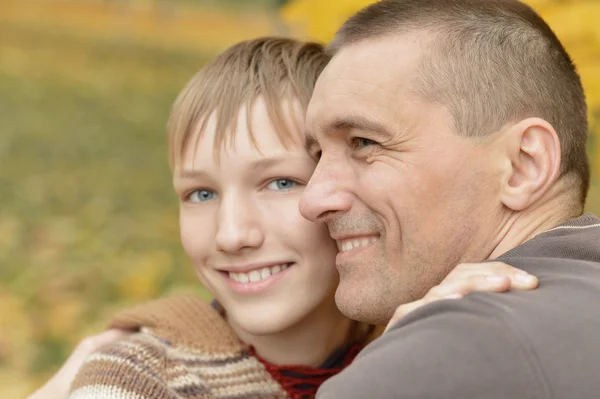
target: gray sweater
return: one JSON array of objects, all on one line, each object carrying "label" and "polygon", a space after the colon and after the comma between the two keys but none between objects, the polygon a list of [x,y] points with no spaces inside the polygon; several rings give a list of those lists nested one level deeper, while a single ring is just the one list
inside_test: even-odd
[{"label": "gray sweater", "polygon": [[600,218],[587,214],[539,235],[496,259],[527,271],[539,278],[540,287],[532,292],[513,291],[506,293],[473,293],[460,300],[444,300],[423,307],[405,317],[383,336],[367,346],[346,370],[326,382],[319,390],[317,398],[364,399],[394,398],[451,399],[600,399]]}]

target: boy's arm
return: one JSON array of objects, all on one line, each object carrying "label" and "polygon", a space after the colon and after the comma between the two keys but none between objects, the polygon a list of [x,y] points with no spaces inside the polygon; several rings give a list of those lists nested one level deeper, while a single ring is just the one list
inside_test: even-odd
[{"label": "boy's arm", "polygon": [[166,379],[168,363],[166,357],[166,348],[162,340],[146,332],[138,332],[104,347],[87,358],[75,378],[71,386],[69,399],[96,399],[100,398],[123,399],[178,399],[179,395],[170,388]]},{"label": "boy's arm", "polygon": [[70,387],[74,379],[85,360],[94,352],[109,344],[127,336],[128,332],[114,329],[111,329],[90,337],[86,338],[80,342],[60,369],[48,382],[34,393],[27,397],[27,399],[63,399],[67,398]]}]

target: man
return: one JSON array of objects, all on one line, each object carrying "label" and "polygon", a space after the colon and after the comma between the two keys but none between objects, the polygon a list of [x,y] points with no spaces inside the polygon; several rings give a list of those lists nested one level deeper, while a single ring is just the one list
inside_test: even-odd
[{"label": "man", "polygon": [[515,0],[384,0],[361,11],[342,26],[330,47],[331,62],[320,76],[307,113],[307,148],[320,162],[301,200],[301,211],[309,220],[326,222],[341,251],[336,260],[341,279],[336,295],[337,306],[349,317],[377,324],[387,323],[397,306],[420,298],[458,263],[497,259],[539,276],[540,289],[530,292],[512,292],[503,296],[485,293],[430,304],[406,316],[366,349],[346,371],[322,385],[320,398],[598,398],[600,383],[596,372],[600,350],[600,222],[595,216],[582,214],[590,177],[585,148],[587,133],[587,112],[581,82],[567,53],[549,27],[531,8]]}]

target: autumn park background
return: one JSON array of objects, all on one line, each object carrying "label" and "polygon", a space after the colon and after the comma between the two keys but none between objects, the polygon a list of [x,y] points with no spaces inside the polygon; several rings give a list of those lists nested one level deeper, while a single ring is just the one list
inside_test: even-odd
[{"label": "autumn park background", "polygon": [[[0,0],[0,398],[23,398],[53,372],[83,336],[100,331],[111,312],[126,305],[174,292],[190,292],[205,296],[180,248],[177,224],[177,203],[171,191],[164,129],[169,107],[184,82],[212,55],[239,40],[266,34],[280,34],[328,41],[343,20],[370,0],[9,0]],[[591,108],[590,152],[594,179],[588,210],[600,213],[600,53],[600,0],[528,0],[545,16],[572,54],[581,72]]]}]

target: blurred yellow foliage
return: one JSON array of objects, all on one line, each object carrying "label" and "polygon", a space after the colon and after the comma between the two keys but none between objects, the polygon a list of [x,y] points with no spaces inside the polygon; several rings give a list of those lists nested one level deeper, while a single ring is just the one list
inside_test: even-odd
[{"label": "blurred yellow foliage", "polygon": [[33,338],[32,326],[29,322],[25,305],[23,299],[11,292],[5,287],[0,286],[0,302],[2,305],[2,311],[0,314],[0,358],[5,358],[9,360],[15,368],[24,369],[30,359],[28,355],[28,347]]},{"label": "blurred yellow foliage", "polygon": [[294,29],[296,34],[300,36],[306,36],[309,38],[323,42],[329,42],[333,37],[336,31],[348,17],[352,15],[365,6],[375,1],[371,0],[354,0],[332,1],[310,0],[296,0],[288,3],[282,8],[281,13],[284,20]]},{"label": "blurred yellow foliage", "polygon": [[164,9],[162,15],[156,0],[138,1],[134,0],[122,1],[101,1],[97,0],[79,1],[17,0],[0,0],[0,23],[6,21],[24,26],[34,26],[38,29],[51,29],[58,32],[78,31],[80,35],[90,37],[102,37],[106,39],[118,39],[125,36],[135,36],[138,41],[170,48],[190,48],[213,52],[218,51],[231,44],[248,38],[249,34],[257,36],[272,33],[273,21],[268,12],[263,9],[256,7],[237,12],[233,9],[224,10],[214,3],[197,6],[191,1],[173,1],[171,13]]},{"label": "blurred yellow foliage", "polygon": [[21,225],[22,225],[19,219],[15,215],[11,215],[7,213],[2,213],[4,214],[0,214],[0,259],[2,259],[3,254],[8,254],[10,250],[12,250],[16,244],[20,235]]},{"label": "blurred yellow foliage", "polygon": [[148,251],[134,256],[126,263],[131,267],[119,276],[117,283],[121,297],[134,303],[150,298],[155,298],[159,296],[161,291],[160,282],[164,280],[173,267],[172,260],[168,253],[164,251],[152,251]]},{"label": "blurred yellow foliage", "polygon": [[[210,0],[200,7],[196,1],[170,3],[178,9],[170,15],[158,15],[153,0],[129,1],[0,0],[0,119],[1,123],[0,148],[4,168],[0,168],[0,342],[0,398],[22,398],[53,372],[82,337],[100,331],[113,313],[124,306],[173,292],[195,293],[207,299],[210,294],[202,289],[180,246],[177,219],[177,208],[166,159],[164,127],[172,101],[187,79],[216,51],[235,42],[260,35],[276,33],[273,10],[258,7],[253,12],[218,8],[226,0]],[[573,56],[582,74],[594,116],[600,114],[600,30],[595,22],[600,12],[598,1],[530,0],[531,4],[543,13]],[[282,17],[298,35],[327,42],[346,18],[372,1],[362,0],[294,0],[282,8]],[[589,209],[600,212],[600,189],[593,186]],[[125,4],[139,4],[128,10]]]}]

